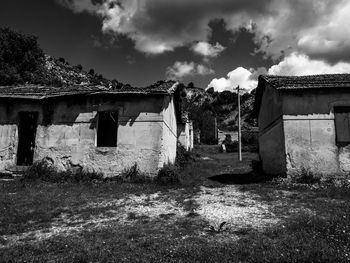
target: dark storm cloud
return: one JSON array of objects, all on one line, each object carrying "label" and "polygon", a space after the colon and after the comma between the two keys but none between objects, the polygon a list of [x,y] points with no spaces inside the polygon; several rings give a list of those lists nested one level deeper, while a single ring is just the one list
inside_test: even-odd
[{"label": "dark storm cloud", "polygon": [[[93,7],[97,9],[95,13],[103,18],[103,31],[112,33],[125,34],[134,40],[136,49],[146,53],[156,54],[165,52],[181,46],[190,45],[195,41],[207,41],[211,33],[209,25],[210,21],[217,18],[231,19],[234,16],[240,16],[241,13],[248,13],[252,15],[263,13],[269,13],[268,6],[271,1],[239,0],[234,1],[230,0],[215,1],[211,0],[195,0],[191,1],[185,0],[172,1],[156,0],[122,0],[118,1],[110,0],[105,0],[102,4],[98,3]],[[68,5],[77,12],[82,12],[82,6],[87,6],[86,11],[91,12],[90,0],[76,0],[72,2],[67,0],[59,0],[60,2],[64,1],[66,6]],[[249,24],[249,18],[236,24],[236,28]],[[119,3],[114,5],[111,3]]]},{"label": "dark storm cloud", "polygon": [[[208,25],[213,19],[223,19],[228,29],[235,32],[243,27],[254,33],[254,41],[258,46],[257,51],[275,59],[280,58],[283,54],[287,56],[296,51],[334,62],[338,59],[347,60],[350,47],[350,33],[347,25],[347,16],[350,4],[346,0],[266,0],[262,1],[250,0],[179,0],[175,1],[155,0],[93,0],[57,0],[77,12],[86,11],[98,15],[103,21],[103,32],[126,35],[134,41],[136,49],[142,52],[152,54],[158,54],[173,50],[178,47],[190,46],[197,41],[205,42],[210,39],[211,31]],[[340,34],[345,30],[347,34]],[[345,52],[345,56],[341,55]]]}]

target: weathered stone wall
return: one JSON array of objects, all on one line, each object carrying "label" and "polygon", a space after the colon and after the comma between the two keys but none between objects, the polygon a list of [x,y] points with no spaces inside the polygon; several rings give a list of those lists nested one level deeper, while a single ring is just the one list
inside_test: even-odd
[{"label": "weathered stone wall", "polygon": [[[119,175],[124,169],[130,167],[136,163],[142,171],[151,175],[155,174],[165,158],[171,161],[175,160],[176,150],[176,140],[166,137],[165,127],[176,130],[176,118],[173,109],[173,102],[168,103],[167,109],[163,111],[164,97],[171,101],[169,96],[127,96],[112,97],[83,97],[59,99],[55,99],[45,104],[34,102],[27,102],[15,100],[1,101],[0,106],[0,169],[10,169],[16,166],[16,156],[18,137],[18,111],[38,111],[38,124],[36,136],[36,146],[34,154],[34,160],[39,160],[45,157],[51,158],[60,169],[67,169],[73,167],[103,172],[107,176]],[[117,147],[96,147],[96,124],[98,111],[118,111]],[[171,150],[166,149],[165,145],[173,148]]]},{"label": "weathered stone wall", "polygon": [[313,115],[304,115],[294,116],[288,115],[284,116],[284,127],[286,143],[287,169],[287,174],[290,176],[298,176],[304,173],[310,172],[315,175],[335,175],[341,173],[340,164],[340,159],[341,155],[337,155],[339,150],[335,143],[335,132],[334,117],[329,114],[315,114]]}]

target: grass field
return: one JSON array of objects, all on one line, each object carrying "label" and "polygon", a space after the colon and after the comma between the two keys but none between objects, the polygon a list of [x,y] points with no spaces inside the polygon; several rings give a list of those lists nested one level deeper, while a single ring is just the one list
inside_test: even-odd
[{"label": "grass field", "polygon": [[[139,184],[108,182],[77,184],[58,184],[38,182],[25,183],[17,182],[0,182],[0,262],[350,262],[350,192],[349,188],[321,187],[312,187],[304,185],[283,185],[270,182],[243,184],[223,184],[205,179],[219,172],[237,168],[240,172],[250,167],[232,167],[233,155],[218,155],[209,153],[201,156],[183,172],[192,177],[183,184],[166,186],[149,183]],[[245,158],[255,159],[253,155],[246,154]]]}]

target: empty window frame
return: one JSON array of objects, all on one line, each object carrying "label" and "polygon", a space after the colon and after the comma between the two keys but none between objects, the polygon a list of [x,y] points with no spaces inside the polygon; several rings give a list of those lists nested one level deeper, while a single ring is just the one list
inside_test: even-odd
[{"label": "empty window frame", "polygon": [[118,113],[116,112],[98,112],[97,133],[97,144],[96,142],[97,147],[116,147],[117,145],[118,120]]},{"label": "empty window frame", "polygon": [[340,106],[338,107],[334,107],[335,122],[336,134],[336,141],[337,145],[341,145],[342,146],[350,144],[350,106]]}]

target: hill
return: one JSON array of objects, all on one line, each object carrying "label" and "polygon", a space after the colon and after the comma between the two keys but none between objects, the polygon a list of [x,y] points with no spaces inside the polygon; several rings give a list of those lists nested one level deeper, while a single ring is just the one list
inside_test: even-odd
[{"label": "hill", "polygon": [[100,74],[97,74],[92,68],[87,73],[80,64],[75,66],[69,64],[64,58],[55,59],[45,54],[39,46],[35,36],[21,34],[8,28],[0,28],[0,85],[4,86],[26,84],[38,84],[62,87],[72,85],[98,85],[118,87],[123,85],[115,80],[109,81]]},{"label": "hill", "polygon": [[[224,131],[234,131],[238,130],[238,98],[236,93],[230,91],[216,92],[210,89],[206,90],[196,87],[191,83],[185,88],[185,93],[183,105],[184,105],[184,109],[188,111],[190,119],[194,120],[194,129],[201,129],[203,121],[203,112],[211,112],[213,116],[216,116],[218,128]],[[241,121],[243,129],[249,130],[257,126],[256,120],[252,117],[252,113],[254,105],[255,89],[252,92],[241,95]]]}]

